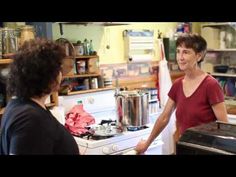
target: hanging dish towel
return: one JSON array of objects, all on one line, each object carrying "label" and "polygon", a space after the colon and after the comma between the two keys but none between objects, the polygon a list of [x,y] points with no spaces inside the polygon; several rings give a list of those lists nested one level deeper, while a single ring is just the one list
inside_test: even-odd
[{"label": "hanging dish towel", "polygon": [[[172,83],[168,67],[166,58],[165,57],[164,48],[163,39],[158,39],[161,53],[161,59],[159,63],[159,93],[161,108],[163,109],[165,106],[169,97],[168,98],[168,93],[172,85]],[[173,136],[176,129],[175,120],[175,111],[172,115],[168,124],[162,132],[162,138],[164,143],[163,148],[163,154],[173,154],[174,152],[174,140]]]}]

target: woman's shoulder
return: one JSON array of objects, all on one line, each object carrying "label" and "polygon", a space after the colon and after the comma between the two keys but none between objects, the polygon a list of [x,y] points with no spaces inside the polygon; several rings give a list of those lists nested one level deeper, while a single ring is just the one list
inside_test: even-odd
[{"label": "woman's shoulder", "polygon": [[41,110],[33,103],[31,101],[18,99],[11,99],[8,104],[5,110],[4,115],[6,115],[8,117],[14,117],[16,120],[19,116],[21,119],[26,118],[27,120],[27,117],[32,119],[33,120],[31,117],[37,118],[38,117],[42,116]]},{"label": "woman's shoulder", "polygon": [[208,84],[218,84],[218,80],[209,74],[207,75],[205,80],[206,80]]}]

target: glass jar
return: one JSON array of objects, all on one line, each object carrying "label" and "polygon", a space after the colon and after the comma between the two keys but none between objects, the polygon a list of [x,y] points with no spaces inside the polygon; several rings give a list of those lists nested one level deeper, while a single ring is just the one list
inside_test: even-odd
[{"label": "glass jar", "polygon": [[35,39],[35,31],[33,26],[27,25],[28,26],[23,26],[21,29],[20,41],[20,45],[22,45],[25,41],[33,39]]},{"label": "glass jar", "polygon": [[11,58],[17,50],[18,46],[17,45],[17,37],[15,33],[15,30],[10,28],[9,28],[6,27],[1,30],[2,42],[2,54],[3,58]]}]

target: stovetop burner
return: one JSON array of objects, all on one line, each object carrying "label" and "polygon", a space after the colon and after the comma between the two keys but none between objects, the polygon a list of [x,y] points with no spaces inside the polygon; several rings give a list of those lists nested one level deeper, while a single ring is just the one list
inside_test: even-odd
[{"label": "stovetop burner", "polygon": [[110,138],[118,135],[122,133],[122,129],[121,129],[116,125],[116,121],[112,120],[102,120],[100,124],[95,124],[85,127],[87,130],[87,132],[79,135],[74,135],[81,138],[86,138],[88,140],[98,140]]},{"label": "stovetop burner", "polygon": [[137,131],[142,130],[150,127],[147,126],[145,125],[143,126],[129,126],[127,127],[127,131]]},{"label": "stovetop burner", "polygon": [[117,136],[119,134],[113,135],[102,135],[104,136],[94,134],[90,132],[86,132],[86,133],[79,135],[75,135],[73,136],[77,136],[77,137],[89,140],[99,140],[106,139]]},{"label": "stovetop burner", "polygon": [[150,127],[146,125],[140,126],[129,126],[125,127],[119,126],[116,125],[116,121],[112,120],[102,120],[101,123],[97,124],[95,124],[85,127],[87,130],[87,132],[79,135],[73,135],[84,139],[91,140],[101,140],[106,139],[120,135],[123,133],[123,134],[126,132],[137,132],[148,128]]}]

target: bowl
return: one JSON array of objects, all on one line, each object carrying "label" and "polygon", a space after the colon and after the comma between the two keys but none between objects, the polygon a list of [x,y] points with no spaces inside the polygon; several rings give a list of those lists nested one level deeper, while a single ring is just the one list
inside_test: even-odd
[{"label": "bowl", "polygon": [[217,65],[219,66],[214,66],[214,71],[220,73],[226,73],[228,71],[229,67],[228,65]]}]

